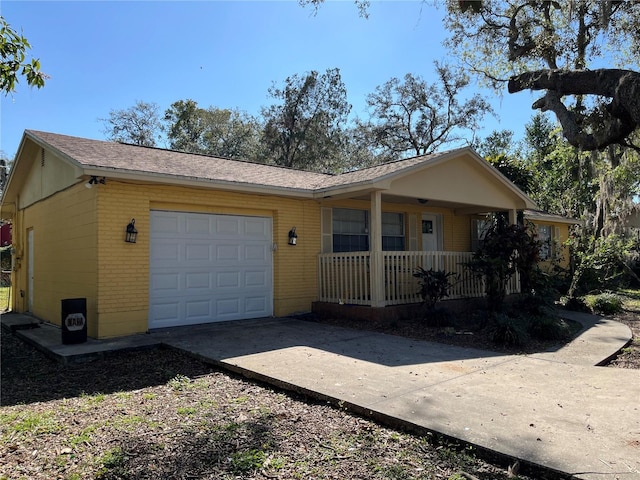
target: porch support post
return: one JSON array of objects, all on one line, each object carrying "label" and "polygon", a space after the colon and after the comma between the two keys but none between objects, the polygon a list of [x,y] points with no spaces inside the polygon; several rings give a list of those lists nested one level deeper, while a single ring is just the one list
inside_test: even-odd
[{"label": "porch support post", "polygon": [[508,217],[510,226],[511,225],[517,225],[517,210],[513,210],[513,209],[508,211]]},{"label": "porch support post", "polygon": [[382,250],[381,191],[373,191],[371,195],[370,244],[370,275],[371,297],[371,307],[385,307],[384,282],[384,270]]}]

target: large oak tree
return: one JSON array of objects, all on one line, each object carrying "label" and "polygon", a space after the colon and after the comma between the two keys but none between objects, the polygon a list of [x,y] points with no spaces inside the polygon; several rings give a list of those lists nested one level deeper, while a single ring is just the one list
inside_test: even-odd
[{"label": "large oak tree", "polygon": [[269,95],[277,103],[262,109],[264,126],[262,141],[265,148],[270,154],[270,160],[285,167],[323,171],[332,171],[344,160],[340,157],[344,151],[345,140],[343,131],[351,106],[347,101],[346,89],[340,75],[339,69],[329,69],[324,73],[313,71],[300,75],[294,75],[287,78],[282,86],[275,84],[269,89]]},{"label": "large oak tree", "polygon": [[211,106],[205,109],[199,107],[196,101],[189,99],[174,102],[166,111],[164,119],[167,124],[167,136],[172,149],[194,153],[205,154],[238,159],[254,160],[259,159],[261,126],[257,119],[246,113],[236,109],[223,109]]},{"label": "large oak tree", "polygon": [[103,124],[103,131],[109,140],[119,142],[152,147],[156,146],[163,130],[159,110],[158,104],[140,101],[136,101],[135,105],[126,109],[114,109],[110,110],[108,119],[99,119]]},{"label": "large oak tree", "polygon": [[463,133],[474,132],[479,126],[479,122],[486,113],[491,111],[489,104],[478,93],[463,100],[462,92],[469,83],[469,78],[464,72],[436,63],[437,82],[428,83],[420,77],[407,73],[403,80],[392,78],[367,97],[367,104],[370,110],[370,119],[366,122],[359,122],[360,128],[368,132],[373,149],[380,150],[389,159],[393,160],[410,154],[421,155],[431,153],[448,144],[462,142],[464,138]]},{"label": "large oak tree", "polygon": [[456,54],[469,69],[479,74],[494,87],[502,89],[506,85],[510,94],[525,90],[540,91],[544,94],[532,104],[534,109],[553,112],[562,126],[564,136],[570,144],[582,150],[599,150],[611,145],[632,145],[632,134],[640,124],[640,73],[634,71],[640,58],[640,2],[632,1],[576,0],[551,1],[545,0],[490,0],[472,1],[448,0],[448,14],[444,19],[451,36],[447,42],[449,49]]}]

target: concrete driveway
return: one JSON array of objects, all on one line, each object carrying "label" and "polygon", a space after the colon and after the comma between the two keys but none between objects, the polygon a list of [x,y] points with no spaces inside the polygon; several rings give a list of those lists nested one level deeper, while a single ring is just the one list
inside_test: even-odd
[{"label": "concrete driveway", "polygon": [[[614,354],[632,337],[629,329],[622,324],[597,317],[566,312],[585,325],[585,329],[572,343],[557,351],[515,356],[480,350],[468,349],[292,319],[261,319],[220,323],[155,331],[148,335],[107,342],[92,341],[78,346],[58,345],[50,339],[48,350],[58,355],[71,355],[70,348],[87,349],[109,344],[109,349],[117,348],[119,340],[126,349],[137,343],[167,345],[190,353],[229,370],[281,387],[335,402],[394,426],[399,425],[441,433],[489,450],[584,479],[640,479],[640,371],[593,366]],[[41,328],[19,332],[36,343]]]}]

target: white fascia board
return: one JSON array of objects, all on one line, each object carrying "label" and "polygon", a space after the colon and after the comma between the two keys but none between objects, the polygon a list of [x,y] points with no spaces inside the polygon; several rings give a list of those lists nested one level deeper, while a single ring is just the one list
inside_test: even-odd
[{"label": "white fascia board", "polygon": [[283,187],[259,185],[236,182],[206,179],[193,177],[178,177],[170,175],[159,174],[155,174],[147,172],[125,171],[93,167],[95,168],[85,168],[83,172],[84,177],[90,176],[105,177],[107,181],[111,178],[134,183],[148,183],[224,190],[231,191],[244,192],[254,194],[264,194],[277,195],[298,198],[305,198],[312,199],[313,195],[312,191],[308,190]]},{"label": "white fascia board", "polygon": [[383,181],[368,181],[352,184],[343,185],[315,190],[312,197],[316,199],[335,198],[347,198],[356,194],[368,193],[372,191],[383,191],[390,190],[391,186],[391,179]]}]

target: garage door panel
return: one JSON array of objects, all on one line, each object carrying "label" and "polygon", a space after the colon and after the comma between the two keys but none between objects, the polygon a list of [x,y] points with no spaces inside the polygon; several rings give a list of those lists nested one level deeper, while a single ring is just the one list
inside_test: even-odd
[{"label": "garage door panel", "polygon": [[236,288],[242,286],[241,280],[241,276],[240,272],[236,271],[225,271],[220,272],[215,272],[215,281],[214,283],[217,288]]},{"label": "garage door panel", "polygon": [[203,320],[205,321],[211,317],[213,313],[212,308],[211,299],[202,299],[186,301],[185,304],[186,319],[190,324],[197,323]]},{"label": "garage door panel", "polygon": [[244,285],[248,287],[267,287],[268,283],[265,272],[261,270],[257,271],[248,271],[244,272]]},{"label": "garage door panel", "polygon": [[236,238],[242,234],[242,217],[225,216],[221,216],[214,219],[214,226],[213,230],[218,238],[227,238],[232,237]]},{"label": "garage door panel", "polygon": [[240,306],[240,300],[236,297],[227,298],[223,298],[217,299],[216,304],[216,314],[220,317],[240,316],[241,311]]},{"label": "garage door panel", "polygon": [[177,234],[180,229],[180,222],[177,213],[164,212],[168,214],[158,217],[154,219],[154,233],[173,234]]},{"label": "garage door panel", "polygon": [[149,327],[154,328],[267,316],[271,316],[273,312],[272,224],[270,218],[152,211],[151,217],[150,276],[150,294]]},{"label": "garage door panel", "polygon": [[267,300],[265,296],[260,296],[256,297],[247,297],[245,301],[245,312],[249,315],[253,316],[257,315],[265,309]]},{"label": "garage door panel", "polygon": [[189,235],[196,236],[205,236],[207,237],[211,235],[211,223],[209,217],[205,215],[185,215],[184,232]]},{"label": "garage door panel", "polygon": [[151,252],[150,260],[156,262],[161,262],[168,261],[173,263],[180,260],[180,246],[175,242],[166,242],[166,241],[153,246],[154,247]]},{"label": "garage door panel", "polygon": [[267,262],[267,259],[271,257],[271,251],[263,245],[250,245],[245,245],[244,254],[244,259],[248,261],[252,261]]},{"label": "garage door panel", "polygon": [[210,244],[206,243],[201,243],[199,244],[185,245],[185,261],[202,261],[209,262],[211,259]]},{"label": "garage door panel", "polygon": [[156,327],[169,326],[173,325],[179,317],[180,307],[180,302],[170,300],[163,302],[157,302],[150,306],[150,316],[157,323]]},{"label": "garage door panel", "polygon": [[151,276],[150,281],[150,286],[151,292],[160,293],[168,291],[172,292],[178,290],[180,285],[180,274],[173,272],[168,272],[166,273],[157,273]]},{"label": "garage door panel", "polygon": [[257,219],[249,218],[244,222],[245,228],[245,234],[247,238],[256,238],[260,239],[269,240],[271,233],[270,225],[262,221],[262,219]]},{"label": "garage door panel", "polygon": [[189,290],[200,289],[210,290],[212,287],[211,276],[210,272],[206,271],[200,272],[187,272],[184,274],[185,282],[184,281],[185,288]]},{"label": "garage door panel", "polygon": [[229,243],[227,244],[219,244],[215,246],[214,251],[214,256],[212,260],[217,263],[220,262],[231,262],[235,263],[240,261],[242,259],[241,250],[241,246],[236,244]]}]

